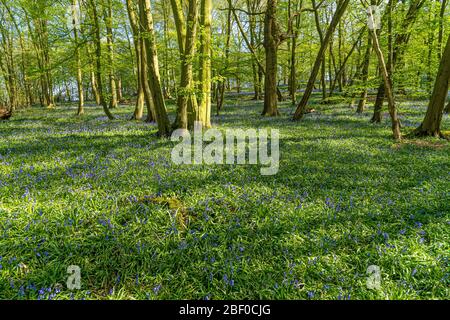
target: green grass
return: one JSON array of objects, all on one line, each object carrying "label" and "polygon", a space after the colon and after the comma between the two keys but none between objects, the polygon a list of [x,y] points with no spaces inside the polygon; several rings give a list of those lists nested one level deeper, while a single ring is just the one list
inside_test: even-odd
[{"label": "green grass", "polygon": [[[357,117],[347,105],[317,106],[318,114],[308,115],[302,123],[290,122],[291,106],[282,105],[283,117],[276,119],[260,118],[261,104],[243,100],[230,100],[223,115],[213,121],[221,128],[274,128],[282,131],[280,173],[273,177],[262,177],[258,166],[176,166],[170,161],[171,141],[156,139],[156,126],[127,120],[133,108],[125,106],[114,112],[120,119],[110,122],[105,119],[100,108],[88,107],[86,116],[77,119],[74,106],[48,110],[36,108],[20,112],[10,122],[0,122],[0,299],[350,299],[449,299],[450,160],[448,143],[431,139],[411,141],[396,146],[391,138],[388,119],[380,126],[368,124],[369,113]],[[425,102],[408,102],[400,105],[405,133],[419,124],[425,112]],[[70,292],[66,287],[68,265],[79,265],[82,271],[82,290]],[[371,265],[378,265],[382,271],[382,285],[380,291],[368,290],[366,269]],[[145,201],[154,196],[174,201],[189,220],[187,228],[183,230],[173,211],[161,202]],[[450,118],[446,115],[443,128],[450,128]]]}]

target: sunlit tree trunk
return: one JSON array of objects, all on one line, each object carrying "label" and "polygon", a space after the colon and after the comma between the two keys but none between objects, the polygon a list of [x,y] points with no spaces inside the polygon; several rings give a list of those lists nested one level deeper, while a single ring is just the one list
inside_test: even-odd
[{"label": "sunlit tree trunk", "polygon": [[369,31],[368,41],[367,39],[367,45],[364,57],[363,65],[361,73],[361,80],[364,87],[361,91],[360,98],[357,109],[357,113],[363,113],[365,109],[367,101],[368,91],[367,87],[367,83],[369,76],[370,58],[372,50],[372,37]]},{"label": "sunlit tree trunk", "polygon": [[[6,26],[0,25],[0,33],[1,37],[0,42],[1,49],[0,52],[0,67],[3,72],[7,91],[9,100],[9,110],[14,111],[17,107],[18,102],[17,99],[17,95],[18,91],[15,67],[13,52],[13,38],[10,32],[6,28]],[[3,21],[0,21],[3,25]]]},{"label": "sunlit tree trunk", "polygon": [[24,83],[25,97],[26,97],[25,102],[25,106],[29,107],[29,106],[33,105],[33,95],[31,89],[31,84],[28,73],[27,68],[27,59],[25,53],[26,47],[25,49],[25,44],[23,31],[18,24],[17,19],[15,15],[12,11],[6,0],[1,1],[7,11],[10,18],[18,34],[20,47],[21,59],[20,65]]},{"label": "sunlit tree trunk", "polygon": [[442,57],[442,49],[444,37],[444,28],[445,16],[447,4],[447,0],[440,0],[441,2],[441,6],[439,18],[439,23],[438,42],[438,59],[440,60]]},{"label": "sunlit tree trunk", "polygon": [[112,4],[111,0],[107,0],[107,6],[105,9],[104,17],[106,28],[107,34],[106,38],[107,42],[108,64],[108,68],[109,88],[110,89],[109,96],[109,108],[118,108],[117,87],[115,75],[114,61],[114,48],[113,27]]},{"label": "sunlit tree trunk", "polygon": [[[227,20],[226,31],[225,56],[224,69],[222,69],[221,73],[222,77],[224,73],[228,72],[229,65],[230,45],[231,38],[232,18],[232,11],[231,2],[228,2],[229,7],[228,8]],[[217,104],[217,115],[219,115],[224,105],[224,101],[226,86],[226,81],[224,77],[218,85]]]},{"label": "sunlit tree trunk", "polygon": [[145,99],[144,94],[144,90],[142,80],[142,57],[141,42],[139,26],[139,21],[135,5],[132,0],[127,0],[126,2],[128,14],[133,35],[133,40],[135,52],[136,59],[137,79],[137,97],[135,109],[132,119],[134,120],[138,120],[142,119],[144,110]]},{"label": "sunlit tree trunk", "polygon": [[176,120],[174,124],[174,129],[187,129],[193,126],[193,122],[197,118],[198,110],[197,100],[194,93],[193,74],[193,61],[196,49],[196,39],[199,13],[197,0],[189,0],[187,20],[186,21],[186,25],[181,25],[185,19],[180,18],[183,16],[181,4],[176,0],[172,0],[172,5],[177,26],[179,42],[185,41],[180,48],[182,68],[181,69],[181,78],[178,96],[179,96]]},{"label": "sunlit tree trunk", "polygon": [[200,69],[201,97],[198,116],[196,120],[202,123],[205,128],[211,128],[211,87],[212,83],[211,60],[211,30],[212,8],[212,0],[201,0],[201,15],[200,19],[201,27],[201,48]]},{"label": "sunlit tree trunk", "polygon": [[77,13],[75,9],[78,4],[76,0],[72,0],[72,7],[73,5],[72,13],[73,15],[72,20],[73,26],[74,42],[75,48],[76,70],[77,68],[76,75],[77,82],[78,100],[78,106],[77,115],[81,115],[84,114],[84,101],[83,80],[82,69],[80,52],[79,43],[78,29],[77,22],[78,17],[76,15]]},{"label": "sunlit tree trunk", "polygon": [[280,37],[280,33],[276,15],[277,15],[277,0],[268,0],[267,7],[265,15],[264,44],[266,56],[266,72],[265,81],[264,104],[263,116],[279,116],[280,114],[278,108],[277,83],[278,63],[278,48],[281,42]]},{"label": "sunlit tree trunk", "polygon": [[[392,51],[392,63],[388,65],[392,66],[392,70],[395,70],[398,64],[400,64],[407,46],[409,42],[412,30],[412,27],[417,19],[420,10],[424,5],[426,1],[424,0],[412,0],[405,18],[402,22],[401,27],[399,27],[399,31],[395,38]],[[380,85],[378,89],[377,98],[374,107],[374,113],[372,117],[371,122],[380,123],[382,119],[382,111],[385,97],[386,93],[386,88],[384,88],[384,80]],[[392,0],[388,4],[394,8],[396,2]]]},{"label": "sunlit tree trunk", "polygon": [[414,135],[419,136],[423,136],[444,137],[441,131],[441,127],[443,115],[446,99],[447,99],[450,80],[450,38],[449,36],[441,61],[433,92],[425,118],[420,127],[415,131]]},{"label": "sunlit tree trunk", "polygon": [[139,3],[141,12],[145,13],[141,22],[144,27],[144,31],[143,35],[146,53],[148,68],[148,82],[147,82],[151,89],[152,98],[154,105],[155,115],[158,128],[158,135],[162,137],[166,137],[170,135],[171,131],[169,118],[167,113],[166,106],[163,94],[162,85],[160,77],[159,65],[154,30],[153,19],[150,0],[140,0]]},{"label": "sunlit tree trunk", "polygon": [[328,46],[336,28],[340,20],[344,14],[350,1],[351,0],[341,0],[339,4],[328,28],[320,49],[318,54],[312,71],[304,94],[301,101],[298,106],[294,116],[294,120],[301,120],[305,113],[307,104],[310,98],[314,88],[315,82],[325,55],[325,52]]},{"label": "sunlit tree trunk", "polygon": [[[374,49],[377,55],[380,67],[384,82],[384,86],[385,88],[389,106],[389,112],[391,117],[393,134],[395,140],[399,141],[402,139],[400,127],[400,121],[398,117],[394,96],[391,77],[389,73],[381,47],[378,39],[377,32],[374,28],[371,32],[373,43]],[[373,14],[372,19],[374,20]],[[375,21],[373,24],[375,25]]]}]

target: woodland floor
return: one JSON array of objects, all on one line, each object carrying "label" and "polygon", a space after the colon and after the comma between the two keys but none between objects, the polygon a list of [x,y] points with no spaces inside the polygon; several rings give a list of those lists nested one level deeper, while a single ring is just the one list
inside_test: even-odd
[{"label": "woodland floor", "polygon": [[[83,118],[74,117],[76,106],[61,106],[51,111],[36,108],[18,113],[11,121],[0,124],[0,298],[7,299],[346,299],[412,299],[449,298],[450,271],[450,146],[448,142],[431,139],[407,141],[401,145],[392,142],[388,116],[382,125],[369,124],[370,110],[360,117],[347,105],[323,105],[301,123],[290,122],[291,107],[285,103],[282,108],[283,117],[272,119],[260,118],[261,103],[235,99],[229,100],[222,116],[213,120],[223,128],[275,127],[281,131],[281,161],[279,174],[273,177],[262,177],[259,166],[178,166],[171,163],[170,152],[175,143],[156,139],[154,125],[127,121],[134,107],[124,106],[114,111],[119,119],[111,122],[106,120],[100,107],[88,107]],[[404,102],[399,105],[405,133],[418,126],[426,111],[425,102]],[[68,265],[81,266],[82,290],[70,292],[66,287]],[[381,291],[367,289],[367,267],[378,265],[382,272]],[[183,229],[170,208],[183,212],[190,220],[187,229]],[[450,118],[445,115],[444,128],[450,128]]]}]

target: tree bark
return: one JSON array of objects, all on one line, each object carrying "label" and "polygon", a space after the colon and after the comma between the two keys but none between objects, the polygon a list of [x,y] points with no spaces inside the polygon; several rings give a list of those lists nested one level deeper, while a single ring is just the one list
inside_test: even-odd
[{"label": "tree bark", "polygon": [[325,52],[337,26],[340,20],[344,14],[350,1],[348,0],[343,0],[339,2],[339,3],[336,11],[328,28],[322,44],[318,54],[309,79],[307,87],[301,101],[298,106],[294,116],[294,120],[301,120],[305,113],[307,104],[311,96],[320,67],[324,58]]},{"label": "tree bark", "polygon": [[143,118],[144,106],[145,103],[144,90],[142,79],[142,48],[141,50],[142,44],[138,15],[137,14],[135,5],[132,0],[127,0],[126,2],[128,14],[132,31],[136,59],[137,81],[137,97],[136,101],[135,110],[132,117],[132,120],[140,120]]},{"label": "tree bark", "polygon": [[115,77],[114,62],[114,49],[113,28],[112,5],[111,0],[107,0],[107,7],[105,10],[104,18],[106,27],[107,35],[106,39],[107,39],[108,64],[109,90],[110,88],[109,97],[109,107],[113,109],[118,107],[117,90],[117,86]]},{"label": "tree bark", "polygon": [[449,36],[444,53],[442,57],[432,96],[428,108],[425,118],[421,125],[414,133],[415,136],[422,136],[445,137],[441,132],[441,126],[445,104],[448,94],[450,75],[450,38]]},{"label": "tree bark", "polygon": [[277,80],[278,76],[278,48],[281,42],[281,37],[277,20],[277,10],[278,0],[268,0],[265,16],[264,35],[264,45],[266,56],[265,80],[264,103],[264,109],[262,115],[271,117],[280,115],[278,108],[278,94],[277,90],[278,84]]},{"label": "tree bark", "polygon": [[[398,116],[392,86],[392,81],[385,60],[378,38],[376,29],[371,31],[373,42],[374,49],[378,57],[379,63],[383,78],[387,97],[388,99],[390,116],[391,116],[393,136],[396,141],[401,141],[402,138],[400,126],[400,122]],[[375,25],[374,18],[372,14],[371,18],[373,19],[373,25]]]},{"label": "tree bark", "polygon": [[[179,38],[179,42],[185,40],[184,45],[180,49],[182,66],[177,113],[177,117],[173,127],[175,129],[188,129],[193,127],[193,121],[197,118],[198,110],[197,100],[194,93],[193,80],[193,61],[196,49],[196,43],[198,15],[198,5],[197,0],[189,0],[188,13],[186,24],[186,27],[179,25],[177,27]],[[184,19],[180,19],[182,15],[181,6],[175,4],[176,0],[172,0],[172,4],[174,12],[175,20],[182,24]],[[182,31],[186,29],[186,33]],[[188,107],[189,109],[189,116],[188,113]]]},{"label": "tree bark", "polygon": [[361,90],[360,98],[357,109],[357,113],[361,114],[362,113],[364,112],[366,106],[368,93],[367,84],[369,77],[370,58],[372,49],[372,37],[369,31],[369,37],[368,35],[367,43],[366,52],[365,52],[363,65],[361,73],[361,80],[363,84],[364,88],[364,89]]},{"label": "tree bark", "polygon": [[[406,47],[409,42],[412,30],[412,27],[417,19],[419,13],[426,1],[424,0],[412,0],[405,18],[402,23],[401,27],[399,28],[400,32],[395,36],[395,42],[393,45],[392,56],[392,63],[388,65],[392,66],[392,72],[396,69],[397,65],[401,63]],[[377,99],[374,106],[374,113],[372,117],[371,122],[376,123],[380,123],[382,119],[382,110],[384,102],[385,97],[385,93],[384,82],[382,82],[378,89]],[[390,0],[390,2],[394,7],[395,3]]]},{"label": "tree bark", "polygon": [[78,100],[78,106],[77,115],[79,116],[84,114],[84,101],[83,80],[82,67],[81,62],[81,58],[79,44],[79,40],[77,24],[77,19],[75,10],[74,8],[78,5],[77,0],[72,0],[73,12],[72,11],[73,17],[72,21],[73,25],[74,43],[75,47],[76,67],[77,70],[76,75],[77,82]]},{"label": "tree bark", "polygon": [[205,128],[211,128],[211,87],[212,83],[211,60],[211,36],[212,4],[212,0],[201,0],[201,28],[202,26],[201,41],[200,76],[201,90],[201,101],[199,107],[199,114],[197,120],[202,123]]},{"label": "tree bark", "polygon": [[145,29],[144,38],[148,67],[148,85],[150,86],[153,100],[156,120],[158,127],[158,135],[161,137],[165,137],[169,136],[171,132],[169,119],[165,103],[160,76],[158,57],[154,32],[153,19],[150,0],[140,0],[140,10],[145,13],[142,23]]}]

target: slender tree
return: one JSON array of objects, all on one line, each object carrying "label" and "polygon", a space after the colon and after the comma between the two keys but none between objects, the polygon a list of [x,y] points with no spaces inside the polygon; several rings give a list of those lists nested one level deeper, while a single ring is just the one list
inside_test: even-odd
[{"label": "slender tree", "polygon": [[343,16],[346,10],[350,0],[342,0],[338,3],[337,8],[330,24],[328,28],[315,62],[308,82],[307,87],[301,101],[298,105],[294,116],[294,120],[301,120],[305,113],[307,104],[311,96],[318,73],[324,58],[325,52],[328,47],[329,43],[340,20]]},{"label": "slender tree", "polygon": [[155,111],[155,115],[158,127],[158,135],[162,137],[166,137],[170,135],[171,132],[169,119],[163,94],[162,85],[160,77],[159,64],[156,45],[151,5],[150,0],[139,0],[140,9],[144,14],[142,23],[144,27],[144,31],[143,35],[146,51],[148,67],[148,84],[151,90]]},{"label": "slender tree", "polygon": [[97,90],[99,95],[99,99],[105,113],[110,120],[114,120],[115,119],[109,108],[104,96],[103,92],[102,71],[102,52],[101,39],[100,26],[98,12],[95,0],[89,0],[89,5],[92,13],[93,29],[94,36],[93,41],[95,45],[95,62],[96,68],[95,70]]},{"label": "slender tree", "polygon": [[421,125],[414,133],[415,136],[429,136],[446,138],[441,131],[441,126],[445,104],[448,94],[450,79],[450,36],[447,41],[447,44],[441,59],[440,65],[433,92],[425,118]]}]

